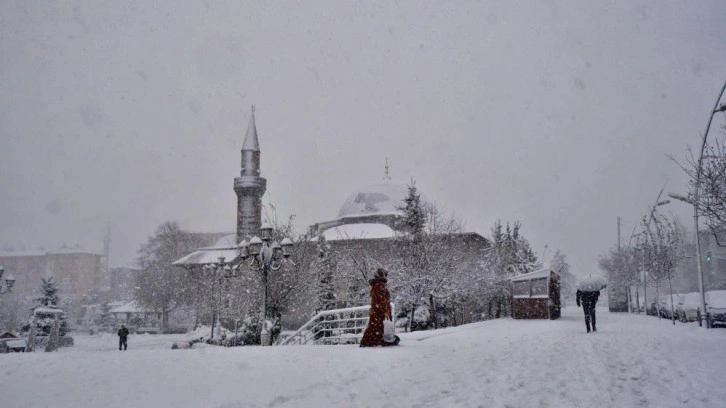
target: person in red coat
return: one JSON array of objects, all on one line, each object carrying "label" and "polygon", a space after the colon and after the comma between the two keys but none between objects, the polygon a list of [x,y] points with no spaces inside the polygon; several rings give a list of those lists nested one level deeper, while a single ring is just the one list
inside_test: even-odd
[{"label": "person in red coat", "polygon": [[383,268],[379,268],[376,272],[374,278],[369,281],[371,288],[371,307],[370,307],[368,324],[360,343],[360,347],[368,347],[385,346],[389,344],[384,341],[384,319],[391,319],[390,294],[387,288],[387,276],[388,272]]}]

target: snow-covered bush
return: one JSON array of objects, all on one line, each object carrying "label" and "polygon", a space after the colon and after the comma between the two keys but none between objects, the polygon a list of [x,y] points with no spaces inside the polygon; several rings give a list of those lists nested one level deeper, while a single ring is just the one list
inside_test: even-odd
[{"label": "snow-covered bush", "polygon": [[414,313],[411,328],[412,331],[421,330],[426,330],[430,328],[430,315],[429,306],[422,305],[417,307]]},{"label": "snow-covered bush", "polygon": [[[42,279],[42,296],[36,299],[37,304],[36,308],[56,308],[60,303],[60,299],[55,282],[52,277]],[[47,315],[39,314],[35,316],[36,322],[36,334],[41,335],[50,335],[54,323],[54,319],[53,315]],[[70,329],[66,318],[63,313],[60,317],[59,335],[64,336]],[[31,318],[25,323],[21,329],[24,334],[30,331],[32,315],[34,314],[35,307],[31,312]]]},{"label": "snow-covered bush", "polygon": [[239,337],[243,345],[260,345],[260,321],[259,316],[247,316],[244,320],[239,330]]}]

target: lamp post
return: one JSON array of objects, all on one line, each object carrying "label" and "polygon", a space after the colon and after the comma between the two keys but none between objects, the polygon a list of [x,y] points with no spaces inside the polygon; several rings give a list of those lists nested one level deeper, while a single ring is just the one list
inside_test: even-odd
[{"label": "lamp post", "polygon": [[1,295],[5,293],[11,292],[15,282],[15,278],[10,275],[8,275],[5,279],[5,288],[3,288],[2,279],[3,276],[5,271],[4,267],[0,266],[0,295]]},{"label": "lamp post", "polygon": [[[709,328],[708,321],[708,313],[706,309],[705,292],[704,288],[703,273],[699,235],[698,207],[699,203],[700,185],[704,153],[708,135],[713,118],[716,113],[726,111],[726,104],[722,104],[719,108],[719,103],[726,89],[726,81],[721,90],[714,106],[709,116],[705,131],[702,138],[702,142],[698,161],[692,199],[690,200],[685,200],[673,194],[669,194],[673,198],[685,201],[690,201],[693,206],[694,212],[694,225],[695,239],[696,255],[701,307],[702,312],[701,316],[706,318],[706,328]],[[699,318],[699,324],[703,323]]]},{"label": "lamp post", "polygon": [[245,264],[250,268],[256,271],[260,272],[262,291],[262,302],[260,314],[261,320],[261,334],[260,332],[261,345],[265,346],[270,345],[271,336],[266,326],[267,314],[268,280],[269,270],[279,270],[283,264],[288,262],[295,265],[289,258],[291,254],[290,250],[293,244],[289,238],[285,238],[279,243],[272,239],[273,228],[268,223],[264,223],[260,228],[261,238],[256,236],[252,237],[249,241],[244,240],[239,243],[240,255],[242,262],[233,268],[233,274],[241,266]]},{"label": "lamp post", "polygon": [[[235,276],[232,269],[229,265],[225,265],[225,257],[220,256],[217,262],[210,264],[204,265],[202,269],[209,272],[215,273],[218,282],[221,298],[221,287],[223,279]],[[217,296],[214,301],[211,330],[210,338],[210,342],[213,341],[216,322],[219,318],[218,316],[219,312],[219,300]]]}]

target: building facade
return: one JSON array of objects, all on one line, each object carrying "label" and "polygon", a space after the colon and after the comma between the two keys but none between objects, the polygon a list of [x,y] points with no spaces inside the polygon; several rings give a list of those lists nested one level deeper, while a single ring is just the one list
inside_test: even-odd
[{"label": "building facade", "polygon": [[56,251],[7,251],[0,253],[0,264],[5,268],[6,274],[15,276],[16,281],[12,294],[6,297],[13,296],[15,301],[29,304],[42,295],[42,279],[52,277],[55,281],[62,304],[58,306],[64,308],[68,316],[72,317],[80,313],[80,305],[103,295],[107,290],[106,284],[107,280],[102,255],[76,247],[77,248],[62,248]]}]

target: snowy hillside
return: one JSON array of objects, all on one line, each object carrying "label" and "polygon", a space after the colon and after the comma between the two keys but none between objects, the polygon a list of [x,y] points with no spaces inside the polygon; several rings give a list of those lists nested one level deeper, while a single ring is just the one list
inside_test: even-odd
[{"label": "snowy hillside", "polygon": [[443,330],[403,334],[400,348],[363,349],[353,346],[311,346],[219,348],[210,346],[189,350],[169,350],[169,345],[181,336],[130,336],[128,352],[118,352],[114,336],[80,337],[75,348],[54,353],[14,354],[0,356],[0,392],[3,407],[273,407],[408,407],[419,406],[446,407],[711,407],[726,406],[724,380],[726,330],[704,330],[693,324],[672,325],[669,321],[631,314],[610,314],[598,308],[599,332],[586,335],[580,309],[567,308],[559,321],[517,321],[506,319],[471,324]]}]

